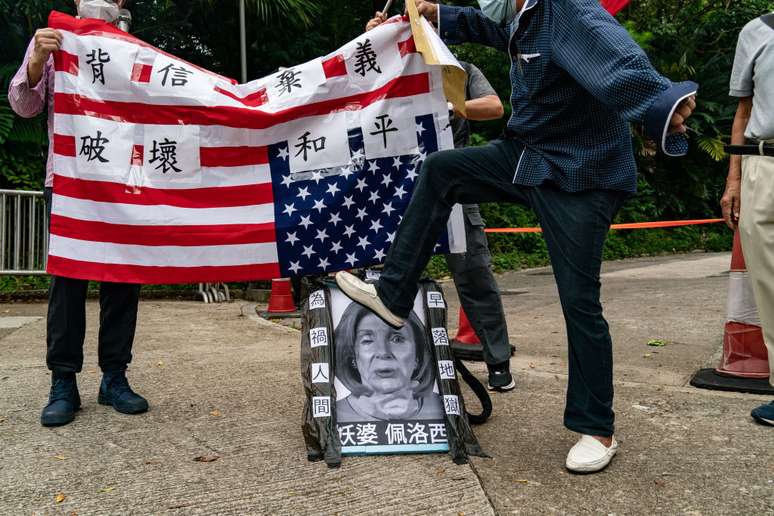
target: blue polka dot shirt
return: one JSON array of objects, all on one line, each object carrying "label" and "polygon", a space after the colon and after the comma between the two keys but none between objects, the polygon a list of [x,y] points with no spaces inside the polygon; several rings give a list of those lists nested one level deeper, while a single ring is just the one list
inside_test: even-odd
[{"label": "blue polka dot shirt", "polygon": [[643,123],[647,136],[657,141],[665,154],[679,157],[687,152],[688,144],[684,135],[668,134],[669,121],[678,104],[697,90],[695,82],[673,83],[656,72],[645,54],[616,20],[600,6],[599,0],[528,0],[521,12],[511,23],[499,25],[486,17],[476,8],[439,6],[439,34],[449,44],[472,42],[487,45],[508,53],[511,61],[510,73],[512,114],[507,125],[507,135],[524,144],[525,148],[514,168],[513,183],[534,187],[548,181],[569,192],[597,189],[636,192],[636,170],[629,123]]}]

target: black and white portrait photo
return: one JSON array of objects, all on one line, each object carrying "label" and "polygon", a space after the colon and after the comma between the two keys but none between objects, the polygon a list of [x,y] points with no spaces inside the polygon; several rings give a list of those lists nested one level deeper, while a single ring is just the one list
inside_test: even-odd
[{"label": "black and white portrait photo", "polygon": [[437,386],[437,367],[427,338],[422,304],[418,301],[402,329],[395,329],[364,307],[351,301],[333,288],[331,293],[334,329],[336,404],[336,420],[344,453],[349,447],[362,453],[374,452],[361,447],[375,447],[379,452],[398,451],[442,451],[446,445],[443,401]]}]

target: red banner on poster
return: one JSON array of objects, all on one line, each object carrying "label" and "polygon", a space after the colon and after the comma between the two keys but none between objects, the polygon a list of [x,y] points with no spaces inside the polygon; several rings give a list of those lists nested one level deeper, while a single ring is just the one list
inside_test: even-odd
[{"label": "red banner on poster", "polygon": [[614,15],[615,15],[621,10],[629,4],[629,0],[601,0],[603,5],[607,11]]}]

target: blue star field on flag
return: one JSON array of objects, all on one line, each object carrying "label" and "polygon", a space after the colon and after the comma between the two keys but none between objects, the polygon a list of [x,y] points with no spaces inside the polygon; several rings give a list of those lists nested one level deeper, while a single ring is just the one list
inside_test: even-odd
[{"label": "blue star field on flag", "polygon": [[[370,160],[365,158],[362,133],[360,128],[349,130],[351,165],[290,175],[288,142],[284,142],[270,146],[269,153],[274,196],[276,234],[280,268],[283,276],[302,276],[370,266],[383,263],[415,186],[423,160],[439,147],[433,115],[424,115],[415,118],[419,153]],[[448,252],[448,237],[445,233],[436,248],[436,252]]]}]

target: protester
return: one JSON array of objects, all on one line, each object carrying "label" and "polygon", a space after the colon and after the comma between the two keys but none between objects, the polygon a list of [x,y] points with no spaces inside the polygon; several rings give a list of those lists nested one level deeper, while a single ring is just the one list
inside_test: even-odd
[{"label": "protester", "polygon": [[[465,204],[463,208],[467,247],[466,253],[446,255],[446,262],[452,274],[461,304],[483,346],[484,359],[487,364],[490,390],[511,391],[515,385],[510,369],[511,348],[499,289],[491,269],[491,257],[478,204]],[[502,117],[504,110],[499,97],[482,72],[473,64],[460,62],[467,74],[465,116],[455,113],[451,120],[455,148],[463,148],[470,144],[470,127],[469,120],[480,121],[494,120]],[[387,19],[385,13],[378,12],[367,24],[366,31],[371,30]]]},{"label": "protester", "polygon": [[687,149],[684,121],[694,110],[695,83],[675,84],[658,74],[625,29],[594,0],[479,0],[483,11],[467,7],[454,7],[414,0],[419,13],[435,24],[446,43],[476,42],[494,47],[511,55],[512,113],[504,138],[480,147],[443,151],[428,156],[377,285],[367,284],[344,271],[337,274],[337,283],[348,296],[372,309],[390,324],[400,327],[411,309],[420,278],[455,203],[516,202],[530,207],[538,216],[549,251],[567,327],[569,351],[569,378],[564,423],[567,428],[583,435],[567,456],[566,467],[573,472],[593,472],[605,469],[618,449],[614,431],[612,364],[612,342],[600,301],[600,272],[603,247],[611,222],[626,198],[636,191],[636,170],[628,122],[644,122],[647,135],[659,141],[665,153],[682,156]]},{"label": "protester", "polygon": [[[771,228],[774,221],[774,13],[769,13],[748,23],[740,32],[730,83],[730,95],[740,99],[733,123],[731,145],[726,148],[731,156],[725,192],[721,204],[726,223],[734,230],[738,225],[743,251],[760,317],[771,370],[770,383],[774,386],[774,233]],[[757,422],[774,426],[774,401],[754,409],[751,414]]]},{"label": "protester", "polygon": [[[47,321],[47,366],[53,372],[48,403],[42,411],[40,423],[44,426],[58,426],[71,422],[81,405],[76,376],[83,366],[83,345],[85,334],[85,305],[88,281],[54,276],[51,280]],[[131,390],[124,372],[131,360],[131,352],[135,332],[140,285],[102,282],[100,286],[100,326],[98,344],[99,365],[103,373],[98,399],[99,403],[112,406],[118,411],[130,415],[148,410],[148,402]],[[29,118],[38,115],[47,107],[49,141],[53,143],[53,103],[55,74],[52,52],[59,50],[62,43],[62,34],[56,30],[44,28],[37,30],[28,47],[23,63],[10,83],[8,96],[11,107],[20,116]],[[114,2],[99,0],[74,0],[80,17],[101,18],[108,22],[117,22],[125,0]],[[45,184],[45,195],[49,219],[51,215],[53,176],[53,144],[49,144]]]}]

